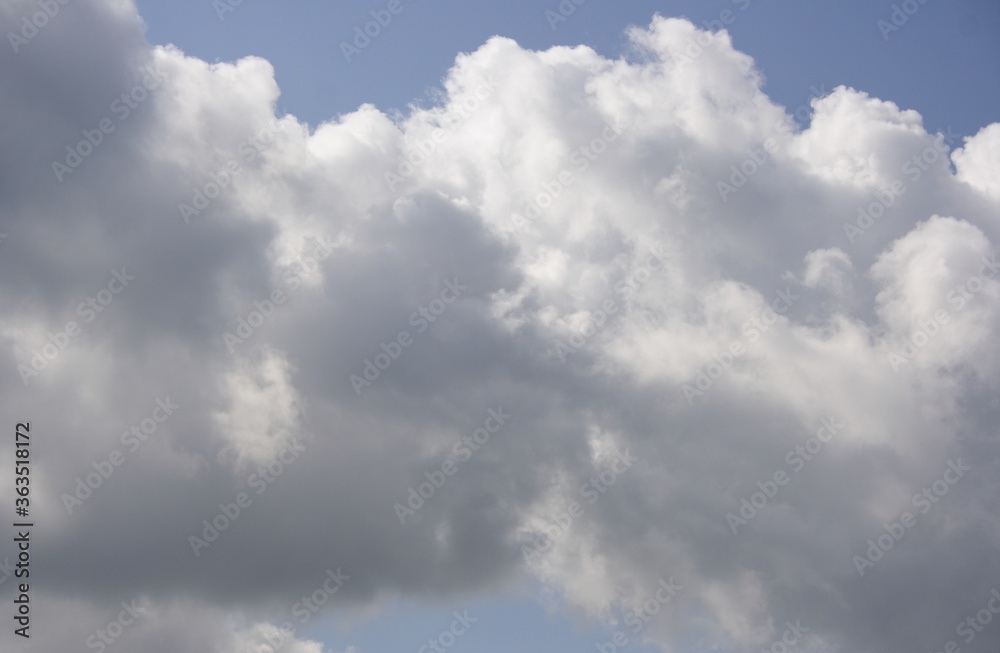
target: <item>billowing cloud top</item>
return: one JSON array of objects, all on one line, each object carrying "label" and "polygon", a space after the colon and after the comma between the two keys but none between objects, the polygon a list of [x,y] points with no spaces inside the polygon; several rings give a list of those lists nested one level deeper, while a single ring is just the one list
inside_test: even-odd
[{"label": "billowing cloud top", "polygon": [[[75,22],[54,21],[0,53],[0,267],[2,404],[6,422],[32,421],[36,609],[48,622],[25,651],[78,650],[119,602],[138,601],[147,616],[123,632],[114,651],[248,651],[274,637],[292,602],[340,574],[334,610],[376,612],[387,596],[449,597],[537,578],[564,598],[566,606],[670,651],[764,649],[801,623],[800,651],[932,650],[975,633],[977,651],[1000,643],[1000,627],[965,627],[1000,585],[998,410],[1000,123],[969,137],[926,133],[918,114],[851,88],[819,89],[795,110],[776,105],[761,91],[762,76],[723,32],[704,33],[685,20],[660,18],[629,32],[629,55],[611,61],[584,47],[530,51],[501,36],[456,59],[436,104],[393,117],[368,104],[315,128],[274,112],[279,93],[270,63],[257,57],[214,65],[144,41],[138,14],[129,2],[75,0]],[[36,5],[20,0],[0,6],[1,31],[19,33]],[[636,635],[628,625],[665,585],[673,599]],[[285,650],[318,653],[321,644],[297,639]],[[14,597],[15,579],[5,572],[4,602]],[[2,468],[13,469],[13,447],[2,448]],[[13,475],[3,474],[4,496],[13,496]],[[0,527],[11,559],[12,528]]]}]

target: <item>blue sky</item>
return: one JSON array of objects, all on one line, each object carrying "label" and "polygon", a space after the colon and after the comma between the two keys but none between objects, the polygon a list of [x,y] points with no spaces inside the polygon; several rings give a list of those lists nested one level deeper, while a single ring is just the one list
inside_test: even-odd
[{"label": "blue sky", "polygon": [[767,79],[766,93],[790,109],[808,101],[812,87],[831,89],[843,83],[920,112],[930,132],[951,128],[966,136],[993,120],[1000,102],[1000,5],[990,0],[929,0],[886,41],[876,22],[891,19],[893,3],[867,0],[820,1],[816,0],[691,0],[675,2],[587,0],[553,30],[544,12],[557,9],[560,3],[517,0],[501,3],[467,3],[426,0],[402,0],[402,11],[371,44],[348,64],[338,45],[353,38],[354,28],[371,20],[370,12],[386,8],[381,0],[346,3],[300,0],[277,3],[247,0],[220,18],[208,0],[139,0],[138,6],[149,27],[147,38],[154,44],[175,43],[187,53],[209,61],[230,61],[246,55],[260,55],[273,63],[282,93],[279,107],[315,125],[369,101],[384,110],[403,108],[411,101],[425,99],[428,87],[437,87],[459,52],[473,51],[492,35],[508,36],[529,49],[584,44],[609,57],[620,56],[624,42],[623,31],[630,25],[646,26],[653,14],[689,17],[697,26],[712,25],[724,10],[732,11],[735,18],[728,27],[736,48],[751,55]]},{"label": "blue sky", "polygon": [[[479,620],[456,643],[454,650],[496,653],[513,650],[535,653],[554,651],[589,651],[611,640],[617,628],[602,627],[581,616],[575,618],[553,605],[548,611],[538,599],[545,591],[540,587],[533,587],[535,594],[520,595],[514,594],[505,599],[477,597],[452,602],[428,601],[397,601],[389,605],[386,610],[361,623],[327,621],[307,624],[295,635],[322,641],[338,652],[354,645],[362,651],[415,651],[428,640],[436,637],[452,623],[454,612],[465,613]],[[630,636],[629,653],[656,653],[658,649],[642,642],[638,636]],[[648,615],[648,623],[654,622],[658,615]],[[629,636],[629,627],[622,630]]]},{"label": "blue sky", "polygon": [[[327,625],[305,630],[300,634],[323,641],[338,651],[353,645],[364,651],[415,651],[429,640],[437,637],[454,619],[451,613],[465,611],[478,622],[456,644],[454,650],[500,653],[514,649],[529,652],[585,650],[594,650],[594,644],[610,638],[603,629],[587,625],[584,621],[576,623],[567,615],[554,611],[548,614],[534,599],[512,600],[475,600],[442,606],[423,604],[397,604],[362,625],[343,630]],[[643,646],[632,646],[633,653],[649,653],[656,650]]]}]

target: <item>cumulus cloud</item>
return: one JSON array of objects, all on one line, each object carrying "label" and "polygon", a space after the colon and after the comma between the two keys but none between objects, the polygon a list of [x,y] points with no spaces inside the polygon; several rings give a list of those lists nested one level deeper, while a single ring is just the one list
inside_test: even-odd
[{"label": "cumulus cloud", "polygon": [[957,177],[995,200],[1000,194],[997,184],[996,176],[989,173],[989,169],[994,169],[1000,158],[1000,127],[995,123],[985,127],[973,138],[968,139],[965,147],[955,151],[952,157],[957,170]]},{"label": "cumulus cloud", "polygon": [[[454,597],[539,579],[571,609],[622,629],[671,577],[681,588],[636,635],[666,650],[756,650],[781,638],[787,620],[809,628],[803,651],[884,651],[944,644],[959,621],[981,609],[1000,580],[996,420],[998,304],[998,124],[963,139],[925,131],[918,113],[843,86],[813,100],[806,129],[763,93],[761,72],[723,33],[705,34],[685,20],[658,17],[628,32],[629,54],[612,61],[583,46],[532,51],[500,36],[457,58],[434,105],[391,116],[369,104],[314,127],[275,112],[279,92],[270,63],[256,57],[215,65],[142,40],[140,18],[128,2],[78,0],[73,7],[88,28],[69,31],[55,21],[17,54],[0,54],[5,118],[0,124],[0,283],[4,415],[33,422],[39,602],[59,615],[28,651],[77,648],[137,596],[150,606],[114,650],[265,650],[296,599],[322,587],[327,570],[341,567],[350,577],[324,611],[378,608],[389,596]],[[908,510],[917,521],[868,568],[855,562]],[[971,467],[923,512],[914,498],[960,460]],[[4,34],[34,5],[20,0],[0,8]],[[88,479],[116,450],[125,461],[93,483]],[[427,497],[427,480],[447,463],[452,474]],[[324,651],[320,642],[297,639],[285,651]],[[980,633],[976,645],[1000,642],[997,628]],[[395,505],[409,505],[414,515],[400,521]],[[157,400],[177,404],[165,418]]]}]

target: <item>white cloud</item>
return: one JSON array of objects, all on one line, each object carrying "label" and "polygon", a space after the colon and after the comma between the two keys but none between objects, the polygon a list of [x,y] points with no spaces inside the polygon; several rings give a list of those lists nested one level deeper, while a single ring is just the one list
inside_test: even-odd
[{"label": "white cloud", "polygon": [[981,129],[975,136],[966,139],[966,145],[951,154],[957,170],[957,177],[989,196],[994,200],[1000,199],[1000,186],[998,186],[997,176],[990,171],[996,171],[1000,158],[1000,124],[994,123]]}]

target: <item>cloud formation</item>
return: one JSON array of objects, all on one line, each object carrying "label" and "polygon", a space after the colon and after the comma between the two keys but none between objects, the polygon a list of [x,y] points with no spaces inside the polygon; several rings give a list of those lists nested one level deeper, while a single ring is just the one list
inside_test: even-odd
[{"label": "cloud formation", "polygon": [[[534,52],[500,36],[455,59],[437,103],[396,117],[367,104],[315,127],[274,112],[279,93],[271,65],[260,57],[213,64],[143,41],[140,19],[130,2],[75,0],[75,25],[54,20],[17,51],[0,54],[0,232],[2,412],[37,429],[35,480],[39,618],[54,617],[26,651],[77,649],[135,599],[147,608],[114,644],[115,651],[246,651],[276,635],[295,601],[321,587],[330,568],[350,575],[327,611],[378,607],[388,595],[443,598],[538,578],[563,597],[567,608],[624,629],[669,577],[681,588],[635,636],[672,650],[758,650],[781,638],[788,622],[808,628],[803,650],[885,651],[944,645],[1000,584],[997,410],[1000,287],[997,262],[1000,124],[969,137],[925,132],[918,113],[842,86],[814,98],[807,128],[762,92],[763,76],[724,32],[704,33],[685,20],[661,18],[629,31],[629,56],[612,61],[583,46]],[[159,398],[178,407],[133,449],[126,434],[152,416]],[[434,488],[411,520],[401,521],[393,507],[427,482]],[[19,0],[0,7],[2,33],[17,29],[34,4]],[[117,449],[126,460],[93,488],[86,479]],[[940,495],[933,484],[959,459],[971,469]],[[478,431],[497,408],[511,416],[484,444]],[[875,560],[868,550],[887,532],[894,544]],[[1000,642],[997,626],[977,634],[977,647]],[[321,643],[296,639],[290,651],[318,653]],[[914,526],[893,537],[903,512],[914,512]],[[80,496],[79,479],[91,493],[70,511],[64,496]],[[734,534],[729,513],[745,521]]]}]

